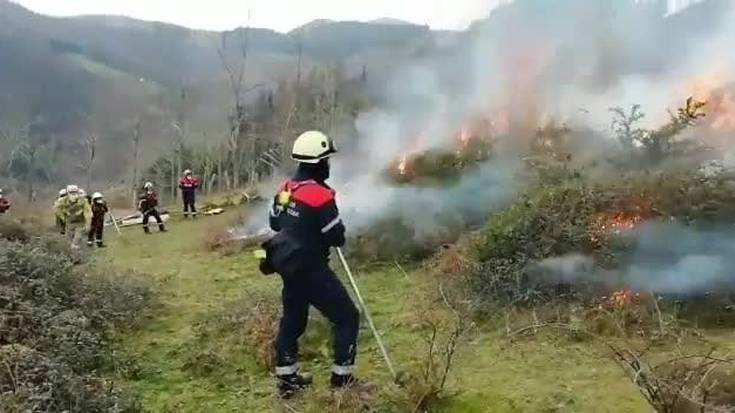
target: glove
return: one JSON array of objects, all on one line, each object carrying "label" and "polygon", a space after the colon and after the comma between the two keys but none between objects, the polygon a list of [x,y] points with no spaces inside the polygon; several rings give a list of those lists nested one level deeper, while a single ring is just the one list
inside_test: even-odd
[{"label": "glove", "polygon": [[276,272],[272,267],[272,266],[265,250],[261,249],[253,251],[254,257],[258,260],[259,264],[259,269],[263,275],[270,275]]}]

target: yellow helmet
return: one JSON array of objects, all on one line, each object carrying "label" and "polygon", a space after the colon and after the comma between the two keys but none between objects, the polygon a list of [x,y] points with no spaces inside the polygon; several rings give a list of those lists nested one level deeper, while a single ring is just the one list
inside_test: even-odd
[{"label": "yellow helmet", "polygon": [[307,131],[302,134],[295,140],[292,151],[292,159],[298,162],[304,163],[315,164],[321,160],[329,157],[338,151],[330,138],[322,132],[316,131]]}]

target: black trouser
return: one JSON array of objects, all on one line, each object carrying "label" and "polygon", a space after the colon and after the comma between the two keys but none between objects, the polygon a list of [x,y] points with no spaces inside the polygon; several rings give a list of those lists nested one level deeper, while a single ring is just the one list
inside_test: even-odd
[{"label": "black trouser", "polygon": [[104,223],[103,218],[97,219],[92,218],[90,229],[88,233],[88,244],[92,244],[96,239],[96,243],[100,246],[103,242],[103,237]]},{"label": "black trouser", "polygon": [[298,356],[298,339],[304,333],[308,319],[309,306],[312,305],[324,315],[333,325],[334,343],[334,372],[338,374],[349,374],[349,370],[354,364],[356,352],[356,343],[359,327],[359,313],[344,287],[332,270],[325,263],[319,265],[314,269],[294,276],[282,276],[283,282],[282,298],[283,312],[276,343],[277,357],[277,374],[284,375],[295,373]]},{"label": "black trouser", "polygon": [[184,217],[188,217],[190,211],[194,217],[197,215],[195,204],[195,191],[191,190],[183,190],[182,192]]},{"label": "black trouser", "polygon": [[155,218],[155,219],[158,224],[160,232],[165,230],[163,222],[157,208],[153,208],[148,210],[143,213],[143,228],[145,232],[149,232],[148,224],[151,217]]}]

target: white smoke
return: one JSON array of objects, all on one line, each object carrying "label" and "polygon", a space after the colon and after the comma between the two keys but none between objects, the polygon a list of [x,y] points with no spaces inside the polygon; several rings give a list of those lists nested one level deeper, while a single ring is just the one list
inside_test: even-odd
[{"label": "white smoke", "polygon": [[[515,178],[518,168],[517,153],[505,149],[526,149],[535,129],[551,118],[593,130],[604,130],[610,121],[610,107],[642,104],[649,128],[668,120],[667,110],[678,106],[697,89],[695,79],[711,78],[713,67],[720,73],[716,83],[735,82],[735,55],[729,52],[735,40],[735,8],[729,0],[680,1],[590,0],[514,0],[495,9],[488,18],[472,26],[453,46],[419,56],[395,68],[388,80],[370,85],[371,95],[379,97],[380,106],[359,115],[354,125],[358,136],[336,137],[351,144],[333,160],[333,183],[348,228],[363,229],[386,217],[398,217],[428,230],[437,222],[437,216],[448,212],[479,218],[511,201],[519,184]],[[501,153],[492,161],[469,173],[455,184],[441,187],[397,186],[387,180],[385,171],[403,154],[426,149],[452,147],[458,129],[477,114],[492,119],[505,115],[510,127],[501,138]],[[267,217],[257,218],[262,225]]]},{"label": "white smoke", "polygon": [[614,270],[604,270],[597,267],[592,257],[576,254],[549,258],[533,265],[530,270],[540,271],[545,280],[568,283],[589,282],[606,284],[613,288],[630,288],[636,291],[649,292],[660,294],[700,294],[715,291],[728,290],[735,287],[735,229],[704,230],[673,223],[658,223],[645,224],[632,233],[633,247],[631,251],[622,252],[621,266]]}]

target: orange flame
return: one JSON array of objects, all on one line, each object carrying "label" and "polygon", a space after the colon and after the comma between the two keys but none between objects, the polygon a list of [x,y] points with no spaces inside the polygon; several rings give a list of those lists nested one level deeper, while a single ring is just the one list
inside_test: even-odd
[{"label": "orange flame", "polygon": [[[735,86],[729,72],[723,69],[719,69],[696,77],[692,79],[687,87],[687,91],[690,95],[699,97],[708,102],[707,111],[709,122],[709,126],[713,129],[720,132],[735,132]],[[716,63],[712,67],[719,67]]]},{"label": "orange flame", "polygon": [[633,230],[643,221],[643,217],[638,214],[627,214],[623,212],[618,212],[611,214],[600,214],[593,220],[589,237],[593,244],[599,246],[606,236],[612,235],[616,235]]},{"label": "orange flame", "polygon": [[400,159],[397,166],[397,170],[400,175],[404,175],[406,174],[407,166],[407,156],[405,153]]},{"label": "orange flame", "polygon": [[711,127],[722,132],[735,132],[735,97],[731,91],[723,91],[720,95],[709,99],[710,100],[711,118],[712,118]]}]

